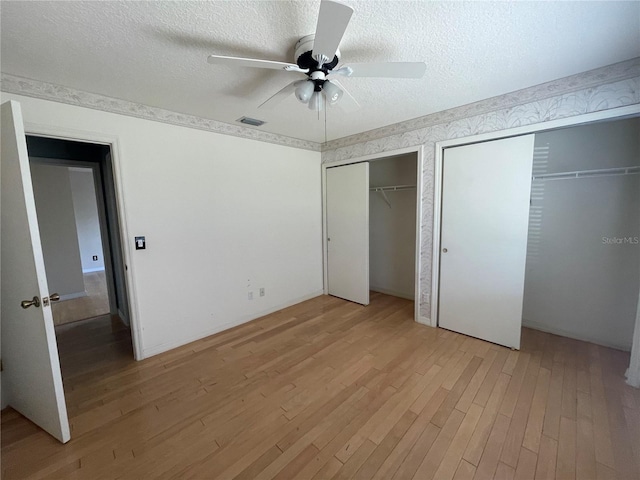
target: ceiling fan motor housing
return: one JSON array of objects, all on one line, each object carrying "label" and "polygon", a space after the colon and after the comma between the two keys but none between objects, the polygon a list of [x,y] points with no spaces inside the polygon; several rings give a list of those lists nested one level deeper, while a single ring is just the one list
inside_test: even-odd
[{"label": "ceiling fan motor housing", "polygon": [[325,75],[338,65],[340,57],[340,51],[337,49],[335,56],[331,61],[320,66],[317,61],[313,58],[312,53],[315,37],[314,33],[303,37],[296,43],[294,56],[296,64],[303,69],[309,69],[309,75],[315,71],[322,71]]}]

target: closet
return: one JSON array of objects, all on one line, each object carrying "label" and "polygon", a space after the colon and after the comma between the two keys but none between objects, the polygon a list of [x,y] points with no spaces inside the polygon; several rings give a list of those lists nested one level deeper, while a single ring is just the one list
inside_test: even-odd
[{"label": "closet", "polygon": [[443,157],[442,200],[439,267],[438,326],[518,349],[522,326],[624,350],[631,349],[640,284],[640,119],[633,118],[573,127],[445,149]]},{"label": "closet", "polygon": [[417,152],[389,157],[345,165],[326,167],[327,288],[329,294],[365,305],[369,304],[369,290],[413,300],[415,296],[416,259],[417,191],[418,167]]}]

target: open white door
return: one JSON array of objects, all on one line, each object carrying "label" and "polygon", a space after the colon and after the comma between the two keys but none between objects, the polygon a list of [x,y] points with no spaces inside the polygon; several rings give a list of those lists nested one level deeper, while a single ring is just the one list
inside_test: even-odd
[{"label": "open white door", "polygon": [[[63,443],[70,439],[70,433],[44,263],[35,207],[26,142],[20,106],[17,102],[11,101],[1,106],[1,209],[1,302],[2,356],[4,370],[2,374],[2,389],[8,404]],[[30,306],[22,306],[23,301],[33,302]]]},{"label": "open white door", "polygon": [[369,305],[369,164],[364,162],[343,166],[327,168],[326,175],[326,189],[328,252],[327,260],[328,264],[328,294],[365,305]]},{"label": "open white door", "polygon": [[520,348],[521,327],[534,140],[534,135],[518,137],[446,149],[444,153],[439,298],[439,326],[471,336],[516,349]]}]

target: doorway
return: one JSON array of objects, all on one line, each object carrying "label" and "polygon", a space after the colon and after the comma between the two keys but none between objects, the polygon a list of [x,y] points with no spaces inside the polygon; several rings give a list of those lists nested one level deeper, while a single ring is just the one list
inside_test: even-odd
[{"label": "doorway", "polygon": [[[131,319],[126,288],[114,288],[115,295],[109,295],[111,307],[105,321],[98,327],[93,320],[62,325],[58,329],[72,328],[76,331],[76,325],[86,326],[80,339],[64,334],[54,327],[51,303],[60,300],[58,293],[49,289],[40,234],[39,220],[35,202],[27,142],[30,138],[50,135],[56,138],[78,138],[82,135],[83,140],[69,142],[48,137],[31,144],[32,156],[54,159],[58,162],[77,167],[80,161],[88,162],[101,177],[94,185],[101,185],[103,194],[96,199],[108,233],[101,232],[103,243],[108,237],[109,245],[104,248],[105,270],[112,268],[114,281],[125,287],[123,249],[120,243],[120,224],[126,233],[125,215],[119,216],[117,205],[124,205],[122,194],[115,179],[118,173],[118,137],[101,137],[93,132],[85,136],[80,132],[34,126],[26,134],[20,104],[12,100],[2,104],[1,179],[2,206],[1,213],[2,276],[2,407],[11,407],[63,443],[70,440],[69,412],[73,416],[82,414],[82,405],[86,405],[87,394],[74,386],[86,383],[87,376],[113,376],[114,366],[104,364],[115,350],[122,350],[117,357],[125,359],[124,368],[129,368],[134,352],[136,360],[141,358],[138,330],[131,332],[119,316],[126,318],[136,327],[135,316]],[[83,372],[65,372],[64,385],[60,366],[61,362],[72,366],[89,367]],[[101,149],[103,154],[92,157],[87,150]],[[118,312],[118,329],[111,321],[113,312]],[[69,357],[66,352],[77,352],[76,358]],[[50,215],[55,220],[57,211]]]},{"label": "doorway", "polygon": [[28,135],[27,143],[36,208],[48,281],[51,291],[58,293],[59,300],[51,303],[65,386],[77,374],[86,373],[99,365],[102,369],[106,362],[120,362],[133,360],[127,288],[124,279],[124,265],[118,225],[118,214],[110,162],[111,146]]},{"label": "doorway", "polygon": [[52,291],[58,294],[59,300],[51,304],[55,326],[62,325],[111,313],[106,277],[101,228],[97,205],[97,194],[92,167],[69,166],[56,163],[54,159],[30,157],[30,167],[44,257],[49,285]]},{"label": "doorway", "polygon": [[416,195],[418,171],[417,166],[417,156],[414,152],[408,154],[380,159],[370,163],[370,192],[369,199],[370,211],[369,234],[370,253],[369,264],[370,291],[381,293],[415,301],[416,224],[417,199]]},{"label": "doorway", "polygon": [[421,148],[412,148],[343,162],[338,162],[323,166],[325,280],[325,293],[366,305],[369,301],[369,292],[399,297],[412,301],[414,305],[414,320],[420,321],[419,298],[419,262],[422,153]]}]

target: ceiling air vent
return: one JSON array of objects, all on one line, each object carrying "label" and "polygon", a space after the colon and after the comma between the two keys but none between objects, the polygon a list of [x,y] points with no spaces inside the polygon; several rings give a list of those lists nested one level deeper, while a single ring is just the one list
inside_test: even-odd
[{"label": "ceiling air vent", "polygon": [[241,117],[241,118],[237,120],[241,123],[257,127],[261,126],[266,123],[264,121],[248,117]]}]

